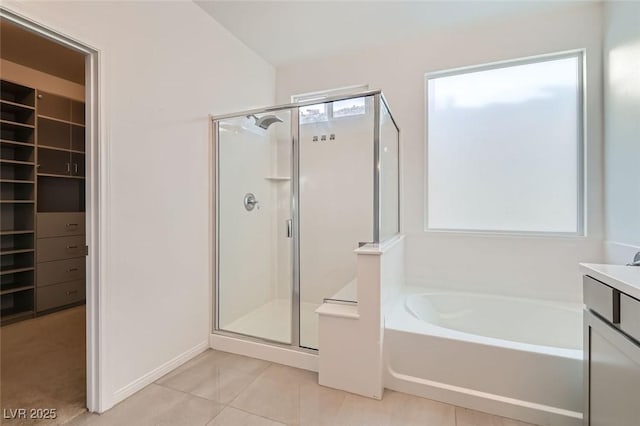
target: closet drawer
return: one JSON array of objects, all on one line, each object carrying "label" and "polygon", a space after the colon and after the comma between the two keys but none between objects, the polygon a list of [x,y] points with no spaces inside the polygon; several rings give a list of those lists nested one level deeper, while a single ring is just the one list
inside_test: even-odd
[{"label": "closet drawer", "polygon": [[640,343],[640,301],[628,296],[624,294],[621,294],[620,311],[620,328],[627,334]]},{"label": "closet drawer", "polygon": [[584,303],[591,311],[595,312],[609,322],[617,324],[619,321],[619,293],[614,291],[614,289],[588,276],[584,276],[583,283],[583,295]]},{"label": "closet drawer", "polygon": [[85,280],[80,280],[38,288],[36,300],[37,310],[39,312],[48,310],[74,303],[79,302],[85,299]]},{"label": "closet drawer", "polygon": [[85,212],[73,212],[69,213],[65,212],[63,213],[37,213],[37,237],[40,238],[79,235],[85,235]]},{"label": "closet drawer", "polygon": [[85,256],[85,236],[73,236],[71,237],[39,238],[37,241],[37,262],[45,262]]},{"label": "closet drawer", "polygon": [[79,258],[41,263],[37,263],[37,286],[39,287],[76,280],[85,280],[85,265],[86,261],[84,256]]}]

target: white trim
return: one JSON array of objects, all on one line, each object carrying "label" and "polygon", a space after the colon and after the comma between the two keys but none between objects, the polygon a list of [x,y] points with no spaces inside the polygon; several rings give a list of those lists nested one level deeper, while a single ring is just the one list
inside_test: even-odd
[{"label": "white trim", "polygon": [[369,84],[360,84],[358,85],[345,86],[343,87],[330,89],[311,92],[304,93],[291,96],[291,103],[305,102],[312,101],[316,101],[320,102],[325,99],[337,95],[355,93],[369,90]]},{"label": "white trim", "polygon": [[211,334],[209,340],[211,349],[223,351],[264,360],[297,368],[317,372],[318,370],[318,354],[266,344],[218,334]]},{"label": "white trim", "polygon": [[339,303],[330,303],[324,303],[317,308],[315,312],[320,316],[326,316],[342,318],[351,319],[360,319],[357,305],[347,305]]},{"label": "white trim", "polygon": [[[586,177],[587,155],[587,115],[586,48],[563,51],[511,59],[424,73],[424,97],[423,101],[424,133],[424,171],[423,182],[424,186],[423,213],[423,232],[428,233],[438,233],[492,235],[574,238],[582,238],[587,237],[587,192]],[[429,194],[428,188],[429,128],[428,104],[429,100],[428,86],[431,79],[445,77],[506,67],[531,64],[553,60],[557,60],[576,56],[578,60],[578,102],[577,115],[578,119],[577,146],[577,172],[578,182],[576,190],[577,194],[577,204],[576,208],[577,222],[577,230],[573,232],[556,232],[503,230],[431,228],[429,224],[428,200]]]},{"label": "white trim", "polygon": [[387,365],[385,375],[385,388],[455,405],[536,424],[551,424],[561,426],[583,426],[582,413],[516,399],[443,383],[405,375],[395,372]]},{"label": "white trim", "polygon": [[373,243],[368,243],[361,247],[354,249],[353,252],[359,255],[374,255],[379,256],[389,251],[399,243],[404,240],[405,236],[404,234],[397,234],[393,236],[382,242],[377,244]]},{"label": "white trim", "polygon": [[204,352],[209,348],[209,344],[207,341],[203,341],[192,348],[186,351],[167,362],[145,374],[132,382],[117,390],[114,394],[114,398],[113,405],[127,398],[177,368]]},{"label": "white trim", "polygon": [[58,30],[47,26],[30,17],[24,12],[20,13],[3,5],[0,9],[0,16],[17,25],[86,55],[85,69],[86,111],[87,122],[86,126],[89,136],[86,146],[86,181],[85,191],[89,194],[86,198],[86,209],[87,225],[86,240],[90,251],[87,258],[86,313],[86,376],[87,408],[93,412],[101,412],[110,406],[107,400],[105,362],[106,335],[103,317],[106,310],[106,286],[101,284],[107,282],[108,224],[109,187],[108,182],[108,148],[106,142],[104,96],[105,90],[103,57],[101,51]]}]

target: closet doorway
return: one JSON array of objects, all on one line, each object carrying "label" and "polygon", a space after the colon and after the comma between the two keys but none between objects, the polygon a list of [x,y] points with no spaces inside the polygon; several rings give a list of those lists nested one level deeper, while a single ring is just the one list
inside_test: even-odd
[{"label": "closet doorway", "polygon": [[4,421],[54,420],[58,423],[65,423],[87,410],[98,410],[97,362],[98,312],[97,175],[98,171],[96,78],[97,52],[0,8],[0,131],[1,243],[0,300],[1,405]]}]

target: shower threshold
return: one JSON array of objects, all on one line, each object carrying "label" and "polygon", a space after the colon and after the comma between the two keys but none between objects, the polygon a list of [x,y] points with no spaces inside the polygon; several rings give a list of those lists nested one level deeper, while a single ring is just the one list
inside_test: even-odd
[{"label": "shower threshold", "polygon": [[[275,299],[268,302],[236,320],[226,325],[220,325],[222,330],[284,343],[291,343],[291,301],[287,299]],[[300,302],[300,342],[301,346],[314,349],[318,349],[318,318],[315,311],[321,304]]]}]

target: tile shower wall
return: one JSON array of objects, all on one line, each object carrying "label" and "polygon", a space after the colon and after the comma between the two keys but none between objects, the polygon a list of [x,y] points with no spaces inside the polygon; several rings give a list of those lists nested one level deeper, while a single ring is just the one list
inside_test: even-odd
[{"label": "tile shower wall", "polygon": [[[276,214],[278,201],[269,181],[265,179],[271,172],[272,137],[270,133],[254,126],[251,120],[242,117],[221,123],[219,147],[220,183],[219,199],[220,219],[219,242],[220,246],[219,297],[224,303],[219,309],[220,327],[222,328],[266,303],[275,297],[274,277],[277,251],[272,250],[273,218]],[[251,212],[245,209],[243,200],[246,193],[253,193],[258,201],[257,205]],[[240,130],[225,129],[227,122],[237,126],[244,125]]]},{"label": "tile shower wall", "polygon": [[[300,125],[300,160],[301,244],[300,262],[301,278],[301,301],[309,303],[322,303],[323,298],[330,297],[356,277],[356,256],[353,252],[360,242],[371,242],[373,237],[373,139],[374,135],[373,98],[369,96],[366,103],[367,109],[365,114]],[[336,139],[331,140],[332,133]],[[322,140],[324,134],[327,140]]]}]

